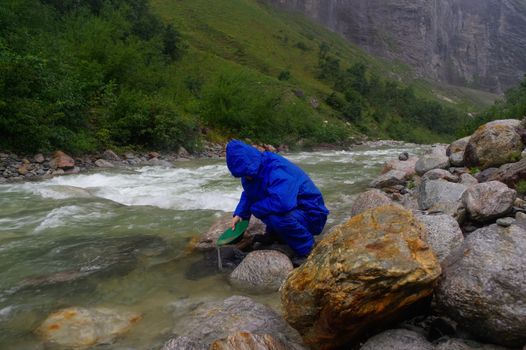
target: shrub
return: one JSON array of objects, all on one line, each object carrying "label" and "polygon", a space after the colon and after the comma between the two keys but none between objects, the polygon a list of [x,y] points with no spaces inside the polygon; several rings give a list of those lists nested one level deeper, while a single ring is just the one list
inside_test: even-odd
[{"label": "shrub", "polygon": [[286,81],[290,80],[291,76],[291,75],[290,71],[286,70],[282,70],[278,76],[278,80],[282,81]]},{"label": "shrub", "polygon": [[515,186],[516,190],[519,194],[525,195],[526,193],[526,180],[520,180],[520,182],[519,180]]}]

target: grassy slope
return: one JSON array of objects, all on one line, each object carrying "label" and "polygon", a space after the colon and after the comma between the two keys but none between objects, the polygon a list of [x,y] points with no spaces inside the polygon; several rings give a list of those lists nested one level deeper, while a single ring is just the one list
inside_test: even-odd
[{"label": "grassy slope", "polygon": [[[182,33],[188,45],[188,52],[173,73],[181,84],[187,76],[198,77],[205,82],[212,76],[226,67],[236,70],[247,71],[268,87],[284,90],[298,88],[304,91],[307,96],[315,96],[320,100],[332,91],[332,86],[317,79],[318,50],[320,43],[325,42],[331,46],[331,53],[339,57],[343,69],[357,62],[364,62],[372,70],[383,76],[402,81],[415,86],[418,95],[450,104],[467,111],[475,111],[492,103],[495,96],[483,92],[431,83],[427,81],[414,79],[410,67],[397,62],[388,62],[371,56],[342,38],[301,15],[283,12],[254,0],[151,0],[153,8],[165,21],[173,23]],[[184,105],[191,101],[188,90],[180,86],[179,93],[175,98]],[[277,77],[282,70],[290,70],[292,78],[286,82],[277,81]],[[334,115],[334,110],[322,105],[320,112],[325,115]],[[184,107],[192,113],[192,104]]]}]

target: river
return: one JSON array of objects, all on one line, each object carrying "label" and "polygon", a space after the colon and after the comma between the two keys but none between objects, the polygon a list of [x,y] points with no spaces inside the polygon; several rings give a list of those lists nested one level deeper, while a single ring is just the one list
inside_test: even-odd
[{"label": "river", "polygon": [[[200,159],[176,163],[173,168],[147,167],[107,170],[53,178],[45,181],[0,185],[0,349],[32,350],[44,348],[34,331],[50,312],[67,306],[106,307],[143,313],[143,319],[131,332],[113,344],[102,346],[97,349],[158,349],[174,330],[174,320],[195,302],[238,294],[243,294],[229,286],[224,275],[217,273],[206,276],[196,276],[190,272],[193,264],[201,259],[199,255],[189,254],[186,248],[190,240],[206,230],[221,215],[234,209],[241,190],[239,181],[230,176],[223,160]],[[372,178],[377,175],[383,163],[405,150],[415,152],[415,145],[358,146],[348,151],[330,151],[291,153],[286,156],[306,170],[322,191],[331,214],[326,228],[343,221],[348,215],[354,196],[365,189]],[[279,310],[279,298],[276,294],[253,297]]]}]

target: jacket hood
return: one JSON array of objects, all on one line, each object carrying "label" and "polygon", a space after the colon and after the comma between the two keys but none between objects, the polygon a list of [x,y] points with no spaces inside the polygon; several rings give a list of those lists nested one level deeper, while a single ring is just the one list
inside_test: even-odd
[{"label": "jacket hood", "polygon": [[226,158],[228,169],[234,177],[255,176],[258,174],[262,161],[263,153],[256,149],[256,148],[238,140],[232,140],[227,144],[226,151]]}]

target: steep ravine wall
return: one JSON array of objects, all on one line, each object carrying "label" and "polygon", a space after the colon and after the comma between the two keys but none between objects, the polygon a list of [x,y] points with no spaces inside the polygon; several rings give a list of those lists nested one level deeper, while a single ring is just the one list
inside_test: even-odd
[{"label": "steep ravine wall", "polygon": [[501,92],[517,84],[526,72],[526,0],[314,0],[266,0],[283,8],[302,12],[370,52],[390,59],[395,58],[411,64],[422,75],[444,82],[456,85],[468,86],[494,92]]}]

